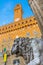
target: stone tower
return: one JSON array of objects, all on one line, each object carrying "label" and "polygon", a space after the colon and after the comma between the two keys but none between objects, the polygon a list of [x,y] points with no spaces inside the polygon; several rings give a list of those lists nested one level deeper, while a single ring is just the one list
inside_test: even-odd
[{"label": "stone tower", "polygon": [[14,10],[14,21],[18,21],[22,19],[22,8],[20,4],[16,5],[16,6]]},{"label": "stone tower", "polygon": [[40,29],[41,27],[42,37],[43,35],[43,0],[29,0],[29,3],[37,19],[39,24]]}]

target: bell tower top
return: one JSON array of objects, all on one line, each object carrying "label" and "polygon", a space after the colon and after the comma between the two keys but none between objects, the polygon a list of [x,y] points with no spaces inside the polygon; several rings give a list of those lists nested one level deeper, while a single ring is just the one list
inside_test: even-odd
[{"label": "bell tower top", "polygon": [[15,22],[21,20],[22,18],[22,8],[20,4],[17,4],[14,10],[14,20]]}]

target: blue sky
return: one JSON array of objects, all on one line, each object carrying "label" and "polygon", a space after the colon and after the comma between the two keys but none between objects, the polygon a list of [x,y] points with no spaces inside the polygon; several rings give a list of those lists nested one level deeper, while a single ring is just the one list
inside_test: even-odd
[{"label": "blue sky", "polygon": [[34,15],[28,3],[28,0],[0,0],[0,26],[10,23],[14,21],[14,9],[17,4],[21,4],[23,12],[23,13],[22,17],[25,18],[27,18]]}]

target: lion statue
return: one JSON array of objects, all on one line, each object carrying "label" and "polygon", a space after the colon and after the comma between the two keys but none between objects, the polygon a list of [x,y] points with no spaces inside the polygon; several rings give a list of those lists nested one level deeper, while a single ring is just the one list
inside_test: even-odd
[{"label": "lion statue", "polygon": [[12,47],[11,52],[12,54],[16,54],[16,57],[22,56],[24,59],[27,65],[33,65],[31,64],[36,65],[40,64],[40,54],[41,56],[40,52],[41,48],[41,46],[40,42],[41,44],[40,39],[32,38],[33,39],[25,38],[18,38],[14,40],[14,43]]}]

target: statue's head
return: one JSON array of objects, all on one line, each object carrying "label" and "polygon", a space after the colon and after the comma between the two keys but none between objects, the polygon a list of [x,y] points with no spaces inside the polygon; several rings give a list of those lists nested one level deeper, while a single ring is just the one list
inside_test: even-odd
[{"label": "statue's head", "polygon": [[[14,40],[14,44],[13,44],[11,52],[12,54],[16,54],[17,56],[18,52],[21,56],[23,54],[21,53],[24,47],[28,44],[29,40],[29,38],[23,38],[25,37],[21,38],[18,38]],[[27,43],[27,41],[28,41],[28,42]]]},{"label": "statue's head", "polygon": [[19,53],[19,41],[14,40],[14,44],[13,44],[11,52],[12,54],[16,54]]},{"label": "statue's head", "polygon": [[22,38],[18,38],[14,40],[14,43],[12,47],[11,53],[14,54],[18,54],[19,52],[19,46],[21,45],[21,41],[23,41]]}]

